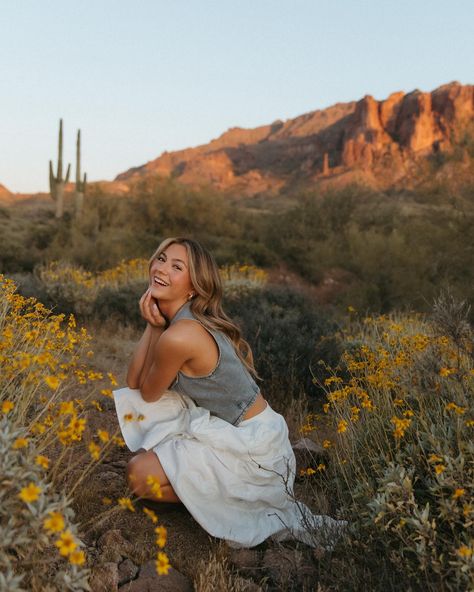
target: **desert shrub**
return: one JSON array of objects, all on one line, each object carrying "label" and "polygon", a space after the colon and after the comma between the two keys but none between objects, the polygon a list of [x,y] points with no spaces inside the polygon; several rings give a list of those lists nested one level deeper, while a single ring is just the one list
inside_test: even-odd
[{"label": "desert shrub", "polygon": [[24,428],[15,429],[9,421],[8,405],[4,402],[0,426],[0,526],[2,533],[0,540],[0,589],[13,592],[26,590],[34,592],[71,590],[75,591],[90,590],[87,582],[89,573],[84,567],[85,556],[74,520],[74,512],[71,507],[71,501],[65,494],[54,491],[47,475],[45,458],[29,441],[29,434]]},{"label": "desert shrub", "polygon": [[245,337],[252,348],[258,373],[264,381],[262,385],[263,392],[273,391],[283,397],[290,398],[303,390],[314,395],[317,391],[313,381],[313,375],[318,376],[321,368],[317,363],[319,359],[323,359],[328,363],[334,362],[338,357],[337,342],[331,336],[336,329],[336,323],[330,319],[328,311],[317,306],[310,300],[297,291],[272,285],[268,285],[262,289],[238,296],[228,295],[225,301],[225,309],[239,324]]},{"label": "desert shrub", "polygon": [[468,307],[457,304],[451,296],[438,299],[432,317],[394,314],[367,318],[349,328],[346,335],[348,345],[338,370],[324,381],[328,399],[324,410],[337,438],[326,443],[329,455],[327,488],[351,523],[350,535],[341,549],[343,560],[338,563],[338,584],[353,589],[363,586],[374,590],[397,589],[430,590],[468,590],[474,585],[474,543],[472,534],[474,511],[474,447],[473,443],[474,415],[473,401],[474,383],[473,331],[467,320]]},{"label": "desert shrub", "polygon": [[[86,560],[78,539],[69,533],[75,530],[71,522],[73,516],[70,506],[97,462],[106,457],[113,446],[126,446],[117,429],[113,434],[100,420],[100,414],[104,409],[104,403],[112,394],[110,387],[117,384],[114,376],[95,371],[91,363],[90,337],[84,328],[77,328],[74,316],[66,318],[64,314],[55,315],[34,298],[26,298],[18,294],[14,282],[0,275],[0,417],[0,463],[0,527],[2,534],[0,545],[0,588],[20,591],[23,582],[28,582],[27,590],[84,590],[83,570],[79,568]],[[57,532],[56,551],[48,542],[45,531]],[[110,511],[132,506],[131,500],[123,497]],[[64,570],[58,563],[59,555],[68,558],[72,566]],[[160,568],[165,574],[166,554],[160,551]],[[93,411],[95,428],[88,423],[88,415]],[[58,578],[58,587],[53,586],[54,577]],[[57,495],[58,491],[67,492],[67,496]],[[166,543],[163,535],[159,543]]]},{"label": "desert shrub", "polygon": [[[127,295],[136,293],[141,283],[141,292],[138,297],[143,293],[143,285],[146,281],[148,265],[146,260],[140,259],[119,262],[117,266],[97,273],[93,273],[65,262],[55,262],[41,266],[36,270],[36,274],[49,301],[61,311],[67,313],[74,313],[82,317],[89,317],[95,313],[98,305],[101,314],[112,312],[124,313],[122,304],[127,301]],[[129,312],[133,314],[132,308]]]}]

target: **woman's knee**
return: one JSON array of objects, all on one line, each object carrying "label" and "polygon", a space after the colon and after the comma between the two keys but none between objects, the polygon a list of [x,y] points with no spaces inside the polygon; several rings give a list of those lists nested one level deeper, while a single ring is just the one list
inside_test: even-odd
[{"label": "woman's knee", "polygon": [[127,465],[127,480],[130,488],[133,493],[138,496],[143,497],[150,493],[150,488],[147,481],[150,476],[156,477],[162,487],[170,484],[165,474],[157,456],[149,451],[135,455],[130,459]]},{"label": "woman's knee", "polygon": [[126,473],[128,485],[132,492],[134,494],[140,497],[146,492],[146,476],[144,473],[144,463],[141,453],[133,457],[128,461]]}]

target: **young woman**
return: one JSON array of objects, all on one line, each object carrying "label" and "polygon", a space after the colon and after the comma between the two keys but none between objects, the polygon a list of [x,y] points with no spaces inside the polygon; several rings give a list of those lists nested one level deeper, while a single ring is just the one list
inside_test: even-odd
[{"label": "young woman", "polygon": [[[225,539],[232,546],[255,546],[270,536],[275,540],[296,538],[309,544],[330,546],[345,523],[326,516],[316,516],[303,504],[294,499],[295,458],[288,436],[288,428],[282,415],[275,412],[261,394],[256,382],[251,351],[237,327],[221,310],[222,286],[217,266],[211,254],[194,240],[186,238],[168,238],[158,248],[149,263],[149,287],[140,300],[140,311],[147,325],[130,362],[127,378],[128,387],[114,392],[118,420],[127,446],[133,451],[139,451],[129,462],[127,471],[130,488],[138,496],[156,501],[182,502],[200,525],[213,536]],[[160,482],[161,496],[156,495],[156,480]]]}]

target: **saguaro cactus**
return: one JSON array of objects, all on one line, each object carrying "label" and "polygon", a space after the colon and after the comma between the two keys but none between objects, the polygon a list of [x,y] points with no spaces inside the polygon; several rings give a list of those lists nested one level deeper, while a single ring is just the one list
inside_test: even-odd
[{"label": "saguaro cactus", "polygon": [[64,188],[69,179],[70,169],[70,163],[68,166],[65,179],[62,176],[62,158],[63,134],[62,119],[60,119],[59,139],[58,146],[58,156],[57,175],[54,177],[53,168],[53,164],[51,160],[49,162],[49,173],[50,193],[52,198],[56,204],[56,210],[55,214],[56,218],[62,218],[64,211]]},{"label": "saguaro cactus", "polygon": [[77,133],[76,150],[76,175],[75,198],[75,211],[77,216],[81,213],[83,206],[84,197],[86,189],[87,177],[86,173],[84,173],[83,179],[81,182],[81,133],[80,128]]}]

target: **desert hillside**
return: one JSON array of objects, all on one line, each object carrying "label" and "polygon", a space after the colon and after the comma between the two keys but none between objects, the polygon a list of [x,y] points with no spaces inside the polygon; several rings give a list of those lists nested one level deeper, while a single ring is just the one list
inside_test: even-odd
[{"label": "desert hillside", "polygon": [[[473,120],[474,106],[474,86],[452,82],[429,92],[415,90],[409,93],[394,92],[387,99],[378,101],[368,94],[358,101],[339,103],[322,110],[317,110],[286,121],[277,121],[254,129],[232,128],[208,144],[173,152],[165,152],[156,159],[118,175],[115,181],[122,186],[137,179],[158,174],[195,187],[208,184],[219,190],[233,192],[249,196],[261,193],[287,192],[297,187],[310,186],[317,182],[336,184],[358,181],[380,188],[408,182],[418,172],[417,164],[428,156],[446,153],[462,140]],[[470,158],[466,149],[465,160]]]}]

